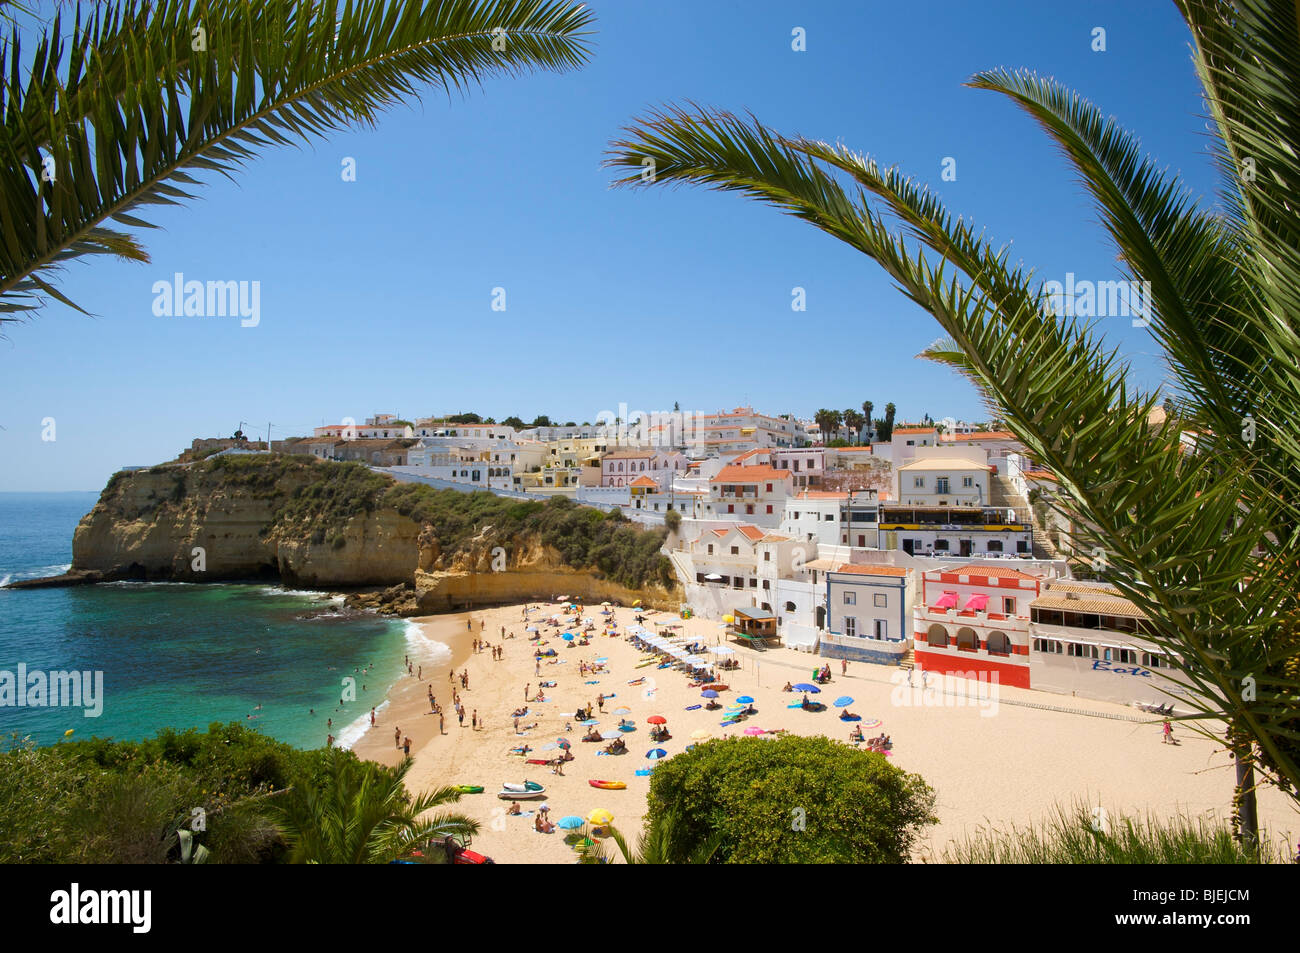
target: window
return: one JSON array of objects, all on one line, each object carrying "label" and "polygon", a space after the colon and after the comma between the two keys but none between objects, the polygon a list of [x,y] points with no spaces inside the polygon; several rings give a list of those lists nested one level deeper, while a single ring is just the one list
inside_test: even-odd
[{"label": "window", "polygon": [[757,581],[758,581],[756,577],[751,577],[749,580],[749,588],[757,588]]},{"label": "window", "polygon": [[1033,643],[1034,647],[1034,651],[1046,654],[1062,654],[1063,650],[1061,642],[1055,640],[1036,638]]},{"label": "window", "polygon": [[824,521],[833,521],[835,517],[833,514],[826,514],[824,517]]},{"label": "window", "polygon": [[771,493],[773,489],[773,484],[767,482],[766,487],[766,491],[767,493]]},{"label": "window", "polygon": [[734,504],[728,504],[727,508],[727,512],[730,513],[735,513]]},{"label": "window", "polygon": [[770,581],[765,578],[762,582],[762,588],[766,590],[770,588]]},{"label": "window", "polygon": [[965,476],[963,479],[963,488],[969,488],[973,487],[973,478],[969,476]]},{"label": "window", "polygon": [[1165,668],[1169,667],[1169,663],[1162,655],[1149,653],[1142,653],[1142,665],[1147,668]]},{"label": "window", "polygon": [[924,488],[924,477],[917,476],[919,477],[914,477],[914,488]]},{"label": "window", "polygon": [[1066,643],[1067,653],[1070,657],[1098,659],[1098,655],[1096,646],[1078,643]]},{"label": "window", "polygon": [[1013,597],[1003,597],[1003,609],[1005,615],[1016,615],[1016,599]]},{"label": "window", "polygon": [[713,544],[709,544],[707,548],[708,555],[712,555],[714,550]]},{"label": "window", "polygon": [[845,591],[843,594],[843,603],[846,605],[856,605],[856,593],[851,591]]},{"label": "window", "polygon": [[1003,543],[999,540],[989,540],[987,544],[987,550],[990,552],[1003,552]]},{"label": "window", "polygon": [[936,539],[934,543],[934,549],[937,551],[941,551],[945,552],[949,550],[949,541],[946,539]]},{"label": "window", "polygon": [[754,504],[746,504],[746,514],[752,515],[754,512]]},{"label": "window", "polygon": [[846,616],[844,619],[844,635],[851,637],[857,637],[856,617]]},{"label": "window", "polygon": [[731,546],[730,549],[730,555],[738,555],[739,551],[738,546]]},{"label": "window", "polygon": [[936,485],[935,492],[941,494],[946,494],[950,492],[949,483],[949,477],[936,477]]},{"label": "window", "polygon": [[1121,648],[1116,650],[1119,662],[1125,664],[1137,664],[1137,652],[1131,649]]},{"label": "window", "polygon": [[766,508],[766,513],[769,514],[773,514],[773,505],[767,505]]},{"label": "window", "polygon": [[888,598],[887,594],[873,594],[873,604],[875,607],[886,608],[888,607]]},{"label": "window", "polygon": [[764,560],[766,562],[770,562],[771,555],[770,551],[765,550],[763,554]]}]

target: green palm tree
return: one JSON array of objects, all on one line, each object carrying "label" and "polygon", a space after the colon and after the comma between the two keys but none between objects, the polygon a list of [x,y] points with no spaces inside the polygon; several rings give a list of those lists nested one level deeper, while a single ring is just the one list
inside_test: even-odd
[{"label": "green palm tree", "polygon": [[[1142,154],[1136,139],[1077,94],[1037,75],[1002,70],[977,74],[968,85],[1006,95],[1045,130],[1084,181],[1129,278],[1151,286],[1142,318],[1163,351],[1176,386],[1179,421],[1147,422],[1161,395],[1134,387],[1127,366],[1092,328],[1057,312],[1049,288],[965,218],[954,220],[931,191],[845,147],[776,133],[753,118],[691,107],[670,107],[638,120],[613,144],[609,162],[630,186],[687,182],[743,194],[805,220],[874,259],[948,336],[923,354],[968,375],[1032,457],[1055,472],[1062,489],[1053,505],[1072,523],[1075,549],[1105,561],[1110,580],[1149,616],[1156,646],[1168,653],[1187,686],[1192,726],[1223,741],[1222,719],[1237,763],[1235,816],[1245,837],[1255,838],[1254,769],[1295,797],[1300,781],[1300,433],[1300,146],[1300,21],[1294,0],[1176,0],[1195,42],[1193,55],[1214,127],[1222,212],[1200,208],[1178,180]],[[1195,452],[1183,452],[1183,431],[1195,432]]]},{"label": "green palm tree", "polygon": [[[672,857],[671,844],[676,826],[673,817],[669,816],[657,823],[648,825],[639,836],[634,850],[625,836],[613,826],[608,827],[608,841],[612,841],[625,864],[667,864],[672,862],[667,858]],[[612,862],[606,849],[607,841],[592,839],[584,829],[578,850],[579,864],[604,864]],[[723,838],[721,834],[716,834],[690,853],[686,862],[690,864],[707,864],[713,862],[721,850]]]},{"label": "green palm tree", "polygon": [[426,817],[425,813],[458,801],[461,793],[447,786],[412,798],[404,784],[413,762],[409,757],[393,768],[359,760],[349,752],[331,748],[319,782],[311,786],[297,785],[274,806],[276,822],[289,847],[289,860],[295,863],[339,864],[387,863],[449,835],[478,833],[479,824],[465,815],[440,811]]},{"label": "green palm tree", "polygon": [[339,4],[337,0],[114,0],[77,9],[66,22],[62,10],[40,32],[30,58],[19,53],[25,30],[15,21],[0,46],[0,288],[0,323],[42,308],[50,298],[77,307],[54,287],[55,272],[72,260],[103,253],[146,263],[149,256],[133,235],[110,226],[153,227],[140,217],[146,205],[175,205],[192,198],[198,172],[231,175],[265,147],[314,139],[341,128],[375,124],[382,109],[416,96],[421,85],[460,93],[492,76],[574,68],[586,62],[589,13],[578,3],[555,0],[452,0]]}]

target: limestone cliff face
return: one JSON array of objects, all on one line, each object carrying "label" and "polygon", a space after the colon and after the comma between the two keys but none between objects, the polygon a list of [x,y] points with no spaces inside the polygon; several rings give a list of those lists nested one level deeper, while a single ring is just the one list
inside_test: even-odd
[{"label": "limestone cliff face", "polygon": [[74,532],[72,571],[99,571],[108,579],[180,580],[197,582],[265,578],[308,587],[346,587],[410,582],[419,557],[420,526],[390,509],[358,514],[343,519],[326,540],[309,528],[278,525],[276,511],[297,490],[311,482],[311,468],[283,473],[272,487],[243,485],[225,479],[221,471],[177,468],[123,475],[115,479]]},{"label": "limestone cliff face", "polygon": [[677,608],[679,596],[657,584],[635,589],[611,581],[598,571],[567,565],[558,551],[544,544],[536,534],[516,536],[504,547],[485,530],[452,553],[442,552],[435,528],[382,504],[390,478],[353,470],[349,479],[340,479],[340,465],[298,459],[256,467],[222,467],[199,464],[117,474],[74,533],[72,569],[66,578],[37,581],[49,585],[124,579],[206,582],[267,579],[298,587],[328,589],[386,587],[385,591],[351,597],[355,606],[406,615],[568,594],[592,603],[607,599],[628,604],[639,599],[649,608]]}]

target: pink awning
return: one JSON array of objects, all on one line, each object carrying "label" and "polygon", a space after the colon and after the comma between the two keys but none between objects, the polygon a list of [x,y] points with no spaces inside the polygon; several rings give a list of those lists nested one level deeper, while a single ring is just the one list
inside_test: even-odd
[{"label": "pink awning", "polygon": [[958,593],[950,591],[945,591],[941,597],[937,601],[934,605],[934,608],[947,609],[955,607],[958,600]]},{"label": "pink awning", "polygon": [[986,594],[975,594],[968,600],[963,608],[966,610],[979,611],[983,610],[987,607],[988,597]]}]

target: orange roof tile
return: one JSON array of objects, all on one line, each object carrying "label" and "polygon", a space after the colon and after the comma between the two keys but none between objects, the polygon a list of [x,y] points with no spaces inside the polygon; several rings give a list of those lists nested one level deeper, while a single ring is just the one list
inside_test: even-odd
[{"label": "orange roof tile", "polygon": [[856,564],[843,564],[835,571],[843,573],[900,577],[908,576],[910,570],[899,567]]},{"label": "orange roof tile", "polygon": [[654,480],[647,476],[640,476],[629,484],[630,487],[657,487],[658,485]]},{"label": "orange roof tile", "polygon": [[738,524],[736,528],[749,539],[753,541],[757,541],[765,535],[764,532],[757,527],[747,524]]},{"label": "orange roof tile", "polygon": [[732,463],[726,466],[714,477],[709,482],[714,483],[755,483],[770,480],[785,480],[791,477],[790,471],[778,470],[768,465],[759,465],[745,466]]},{"label": "orange roof tile", "polygon": [[945,569],[939,570],[945,574],[967,575],[1002,578],[1015,578],[1039,580],[1040,577],[1022,572],[1013,568],[997,566],[985,566],[973,564],[968,565],[953,569]]}]

